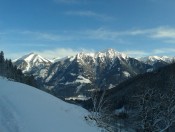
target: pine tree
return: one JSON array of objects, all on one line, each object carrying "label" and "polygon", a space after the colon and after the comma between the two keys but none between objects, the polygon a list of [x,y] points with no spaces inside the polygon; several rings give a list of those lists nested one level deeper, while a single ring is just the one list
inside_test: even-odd
[{"label": "pine tree", "polygon": [[4,54],[2,50],[0,53],[0,63],[4,63],[5,58],[4,60]]},{"label": "pine tree", "polygon": [[0,53],[0,75],[5,76],[5,66],[4,61],[5,63],[4,54],[2,50]]}]

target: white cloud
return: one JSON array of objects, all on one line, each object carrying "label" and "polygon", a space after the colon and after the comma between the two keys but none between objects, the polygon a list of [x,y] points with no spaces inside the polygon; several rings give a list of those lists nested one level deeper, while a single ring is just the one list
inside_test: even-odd
[{"label": "white cloud", "polygon": [[[59,59],[63,58],[67,56],[73,56],[81,52],[88,53],[94,53],[95,51],[91,49],[90,50],[88,49],[77,49],[77,50],[69,48],[58,48],[56,49],[55,49],[51,50],[53,49],[40,51],[35,50],[37,51],[20,52],[16,52],[18,53],[13,52],[3,51],[5,52],[5,56],[9,59],[16,59],[21,57],[31,52],[37,53],[38,54],[45,58],[50,59],[50,60],[54,58],[58,58]],[[175,48],[161,48],[159,49],[155,49],[151,51],[136,50],[132,50],[122,51],[121,52],[126,54],[131,57],[137,58],[146,56],[155,55],[173,55],[175,52]]]},{"label": "white cloud", "polygon": [[[79,31],[75,31],[73,32],[67,31],[66,34],[62,33],[58,34],[47,33],[43,32],[25,32],[27,33],[34,36],[38,39],[44,39],[52,41],[65,41],[72,40],[89,39],[110,40],[114,40],[118,39],[123,36],[141,36],[153,39],[156,39],[161,41],[165,43],[170,43],[174,44],[175,42],[175,28],[165,27],[157,27],[159,28],[145,29],[135,29],[123,31],[110,30],[102,28],[95,29],[91,30]],[[92,15],[93,17],[93,15],[92,11],[91,14],[89,11],[89,14],[84,13],[84,15]],[[100,16],[94,14],[94,17],[96,16],[100,17]],[[105,17],[106,16],[101,16],[101,17]],[[81,14],[80,11],[79,13]],[[82,14],[83,16],[83,13]]]},{"label": "white cloud", "polygon": [[124,35],[134,35],[132,36],[140,35],[144,35],[152,33],[154,29],[133,29],[135,30],[126,31],[125,30]]},{"label": "white cloud", "polygon": [[36,53],[44,57],[49,59],[58,58],[62,58],[67,56],[71,56],[75,55],[80,52],[79,50],[75,50],[71,49],[67,48],[69,49],[63,48],[56,48],[58,49],[51,50],[37,51],[33,51]]},{"label": "white cloud", "polygon": [[58,49],[50,50],[38,51],[34,51],[34,53],[36,53],[44,57],[49,59],[58,58],[63,58],[67,56],[73,56],[81,52],[88,53],[94,52],[94,50],[80,49],[74,50],[76,49],[66,48],[56,48]]},{"label": "white cloud", "polygon": [[74,37],[69,35],[65,35],[62,33],[58,34],[60,33],[52,33],[44,32],[30,31],[21,31],[23,32],[18,32],[24,35],[32,36],[36,38],[35,39],[43,40],[44,38],[44,40],[57,41],[62,41],[75,39],[74,40],[76,39]]},{"label": "white cloud", "polygon": [[22,30],[8,30],[10,31],[0,32],[0,36],[8,38],[12,36],[15,36],[17,40],[18,39],[23,39],[23,38],[27,40],[27,39],[30,40],[45,40],[54,41],[58,41],[73,40],[71,39],[75,40],[76,38],[72,35],[65,34],[65,32],[64,31],[60,32],[44,32],[38,31]]},{"label": "white cloud", "polygon": [[147,37],[154,38],[152,37],[154,33],[155,36],[155,33],[156,29],[134,29],[122,31],[113,30],[109,30],[104,28],[97,28],[99,29],[91,30],[87,30],[81,33],[85,36],[90,39],[111,40],[115,40],[121,38],[123,36],[139,36],[141,35]]},{"label": "white cloud", "polygon": [[[21,47],[25,47],[29,48],[33,47],[37,47],[42,48],[40,47],[44,48],[43,47],[47,48],[45,47],[50,47],[50,46],[46,44],[34,43],[19,43],[15,44],[16,46]],[[13,46],[13,43],[12,44]]]},{"label": "white cloud", "polygon": [[[84,30],[76,31],[63,31],[52,33],[47,32],[31,31],[11,31],[7,33],[6,34],[2,33],[3,35],[12,34],[10,35],[16,34],[23,35],[27,38],[32,39],[40,40],[57,41],[66,41],[90,39],[105,40],[112,40],[121,39],[122,36],[130,36],[132,37],[137,36],[141,36],[153,39],[161,40],[162,42],[169,43],[174,43],[175,41],[175,28],[165,27],[157,27],[159,28],[141,29],[134,29],[121,31],[115,30],[111,30],[103,28],[93,29]],[[101,16],[92,12],[75,12],[80,15],[84,15],[98,17],[104,17],[106,16]],[[74,13],[72,12],[66,12],[69,14]]]},{"label": "white cloud", "polygon": [[55,49],[52,49],[40,51],[34,50],[36,51],[21,52],[17,52],[17,53],[5,51],[5,52],[7,56],[7,58],[12,59],[16,59],[21,57],[29,53],[33,52],[38,54],[45,58],[49,59],[58,58],[63,58],[67,56],[73,56],[81,52],[88,53],[94,52],[94,50],[80,49],[74,50],[76,49],[66,48],[59,48]]},{"label": "white cloud", "polygon": [[175,48],[160,48],[162,49],[157,49],[153,50],[153,53],[156,54],[166,54],[175,53]]},{"label": "white cloud", "polygon": [[175,48],[162,48],[158,49],[154,49],[150,51],[146,51],[148,52],[141,50],[134,50],[122,51],[129,56],[133,57],[138,58],[146,56],[151,56],[156,55],[160,56],[158,55],[162,56],[167,55],[173,55],[174,57],[175,52]]},{"label": "white cloud", "polygon": [[27,53],[25,52],[10,52],[6,50],[3,50],[5,54],[5,58],[10,59],[12,60],[17,59],[25,55]]},{"label": "white cloud", "polygon": [[158,28],[142,29],[136,29],[121,31],[109,30],[103,29],[105,28],[101,28],[94,30],[89,30],[85,33],[93,34],[91,35],[93,36],[100,39],[104,38],[109,39],[114,39],[121,36],[136,36],[140,35],[151,38],[158,39],[171,39],[175,40],[175,28],[165,27],[158,27]]},{"label": "white cloud", "polygon": [[134,57],[140,57],[149,55],[150,53],[140,50],[130,50],[126,51],[122,51],[129,56]]},{"label": "white cloud", "polygon": [[94,30],[89,30],[84,33],[87,33],[89,37],[89,38],[100,39],[110,40],[114,40],[123,36],[138,36],[142,35],[141,36],[153,39],[159,40],[165,43],[171,43],[175,44],[175,28],[171,27],[173,28],[167,27],[157,27],[159,28],[142,29],[135,29],[123,31],[116,31],[108,30],[101,28]]},{"label": "white cloud", "polygon": [[112,20],[115,18],[102,14],[91,11],[68,11],[64,13],[67,15],[79,16],[84,17],[91,17],[102,20]]},{"label": "white cloud", "polygon": [[163,42],[170,44],[175,44],[175,39],[168,39]]},{"label": "white cloud", "polygon": [[156,28],[152,35],[152,37],[157,38],[164,38],[171,39],[175,39],[175,28],[158,28],[157,30]]},{"label": "white cloud", "polygon": [[122,32],[109,30],[102,28],[98,28],[98,29],[79,31],[63,31],[59,33],[50,33],[46,32],[30,31],[15,31],[12,33],[10,34],[17,33],[23,35],[24,35],[29,38],[40,40],[58,41],[62,41],[79,40],[89,39],[110,40],[114,40],[120,37],[120,36],[131,35],[136,35],[138,31],[124,31]]},{"label": "white cloud", "polygon": [[117,37],[121,34],[118,32],[113,31],[102,29],[104,28],[100,28],[96,30],[88,30],[83,33],[86,34],[87,38],[93,39],[108,40],[113,40],[117,38],[119,38]]}]

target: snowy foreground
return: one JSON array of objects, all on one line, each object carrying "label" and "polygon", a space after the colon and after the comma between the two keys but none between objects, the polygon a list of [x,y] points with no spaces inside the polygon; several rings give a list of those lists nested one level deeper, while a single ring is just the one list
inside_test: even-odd
[{"label": "snowy foreground", "polygon": [[85,121],[84,116],[88,114],[88,112],[82,108],[71,104],[66,103],[50,95],[35,88],[26,85],[0,78],[0,131],[3,132],[98,132],[101,130],[94,126],[90,125]]}]

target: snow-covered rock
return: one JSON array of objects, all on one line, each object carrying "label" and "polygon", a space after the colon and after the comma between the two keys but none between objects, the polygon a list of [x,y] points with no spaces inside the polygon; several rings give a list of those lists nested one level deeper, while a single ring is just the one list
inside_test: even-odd
[{"label": "snow-covered rock", "polygon": [[13,82],[0,78],[0,131],[3,132],[97,132],[101,130],[93,125],[88,125],[84,118],[88,113],[85,109],[75,105],[66,103],[44,92],[32,87],[22,84],[15,82]]},{"label": "snow-covered rock", "polygon": [[51,61],[48,61],[50,60],[44,58],[39,55],[34,53],[30,53],[30,54],[25,55],[22,57],[13,61],[14,64],[17,65],[18,68],[22,69],[22,70],[24,73],[32,70],[33,68],[38,67],[42,67],[46,65],[51,63]]},{"label": "snow-covered rock", "polygon": [[44,58],[39,55],[34,53],[30,53],[30,54],[25,55],[22,57],[13,61],[14,64],[17,65],[17,66],[20,70],[21,68],[24,73],[27,72],[31,71],[33,68],[38,67],[42,67],[46,65],[51,63],[51,61],[48,61],[50,60]]},{"label": "snow-covered rock", "polygon": [[78,95],[77,97],[73,97],[65,98],[65,100],[84,100],[82,101],[90,99],[90,97],[87,97],[83,95]]},{"label": "snow-covered rock", "polygon": [[122,59],[127,59],[128,57],[126,54],[119,52],[113,49],[108,49],[106,50],[101,52],[91,53],[84,53],[82,52],[76,55],[77,59],[83,60],[83,59],[88,57],[95,61],[97,60],[95,59],[102,58],[100,59],[104,60],[104,58],[113,59],[117,58]]},{"label": "snow-covered rock", "polygon": [[34,76],[35,78],[35,79],[44,81],[45,78],[47,77],[49,68],[52,63],[53,62],[49,60],[44,58],[39,55],[34,53],[30,53],[30,54],[25,55],[22,57],[13,61],[13,64],[17,66],[18,69],[21,69],[24,74],[29,74]]},{"label": "snow-covered rock", "polygon": [[153,65],[158,62],[162,63],[161,62],[169,63],[173,63],[171,62],[175,59],[173,57],[163,56],[149,56],[145,57],[142,57],[137,59],[147,64]]},{"label": "snow-covered rock", "polygon": [[95,53],[95,56],[96,58],[101,57],[113,58],[117,58],[115,57],[122,59],[127,59],[128,57],[126,54],[119,52],[113,49],[108,49],[102,52],[99,52]]},{"label": "snow-covered rock", "polygon": [[115,87],[115,86],[116,85],[110,84],[108,88],[109,89],[111,89]]},{"label": "snow-covered rock", "polygon": [[76,78],[78,79],[74,82],[79,83],[90,83],[92,82],[88,79],[80,75]]},{"label": "snow-covered rock", "polygon": [[130,77],[130,73],[126,72],[128,71],[123,71],[124,76],[126,77]]},{"label": "snow-covered rock", "polygon": [[66,60],[67,59],[69,59],[71,61],[76,57],[73,56],[67,56],[63,58],[57,57],[59,58],[54,58],[52,61],[53,63]]}]

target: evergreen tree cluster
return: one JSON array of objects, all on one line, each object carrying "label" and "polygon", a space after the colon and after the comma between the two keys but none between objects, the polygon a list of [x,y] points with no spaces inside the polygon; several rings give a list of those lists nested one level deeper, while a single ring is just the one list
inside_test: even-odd
[{"label": "evergreen tree cluster", "polygon": [[0,76],[6,77],[6,78],[15,80],[15,81],[27,84],[31,86],[37,87],[37,85],[36,81],[33,76],[28,76],[24,75],[20,69],[16,69],[18,68],[12,64],[12,61],[4,58],[4,53],[2,50],[0,53]]}]

